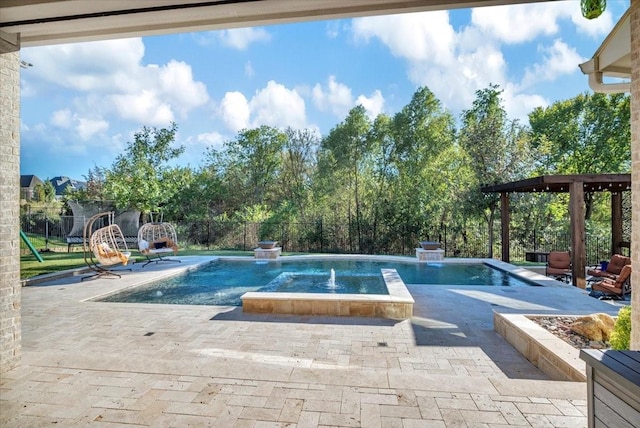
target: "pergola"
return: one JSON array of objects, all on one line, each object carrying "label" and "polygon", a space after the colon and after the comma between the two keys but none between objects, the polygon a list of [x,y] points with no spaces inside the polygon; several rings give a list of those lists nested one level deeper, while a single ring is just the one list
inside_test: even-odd
[{"label": "pergola", "polygon": [[510,257],[509,250],[510,246],[509,229],[510,218],[509,203],[509,193],[531,193],[536,192],[569,193],[570,199],[569,203],[571,242],[571,249],[572,275],[573,285],[582,288],[586,288],[585,212],[585,204],[584,193],[589,192],[611,192],[611,230],[612,234],[611,253],[618,253],[623,245],[622,204],[622,192],[631,190],[631,174],[581,174],[579,175],[546,175],[508,183],[485,186],[480,189],[484,193],[501,193],[501,220],[502,260],[509,263]]}]

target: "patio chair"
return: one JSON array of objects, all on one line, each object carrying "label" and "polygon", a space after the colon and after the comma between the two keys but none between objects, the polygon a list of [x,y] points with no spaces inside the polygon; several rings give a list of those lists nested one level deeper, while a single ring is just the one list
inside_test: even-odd
[{"label": "patio chair", "polygon": [[615,280],[621,272],[624,266],[631,264],[631,261],[629,257],[623,256],[618,254],[614,254],[611,258],[607,265],[605,271],[598,267],[591,268],[587,270],[587,275],[592,276],[591,281],[597,281],[602,278],[607,278]]},{"label": "patio chair", "polygon": [[179,260],[163,258],[163,255],[169,253],[178,254],[177,235],[174,227],[171,223],[165,222],[150,222],[141,226],[138,232],[138,250],[146,257],[146,261],[142,268],[151,263],[168,262],[182,262]]},{"label": "patio chair", "polygon": [[[83,239],[84,259],[86,264],[95,274],[81,278],[81,281],[86,279],[98,277],[122,277],[108,266],[127,265],[131,254],[128,250],[124,236],[118,225],[113,222],[114,217],[114,212],[103,212],[95,215],[90,218],[85,226]],[[107,226],[93,230],[95,226],[106,220]]]},{"label": "patio chair", "polygon": [[625,265],[616,279],[605,278],[598,282],[591,284],[591,291],[590,295],[595,297],[596,296],[595,292],[599,292],[604,294],[604,297],[613,296],[625,301],[625,295],[631,292],[630,278],[632,270],[631,265]]},{"label": "patio chair", "polygon": [[545,272],[546,276],[552,277],[565,282],[570,278],[571,272],[571,260],[570,253],[566,251],[552,251],[549,253],[547,265]]}]

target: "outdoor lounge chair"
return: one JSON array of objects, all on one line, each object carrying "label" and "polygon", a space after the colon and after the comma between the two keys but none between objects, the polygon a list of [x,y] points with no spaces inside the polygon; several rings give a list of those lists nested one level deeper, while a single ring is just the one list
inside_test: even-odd
[{"label": "outdoor lounge chair", "polygon": [[602,280],[591,285],[591,291],[590,295],[595,296],[595,292],[600,292],[608,296],[612,296],[620,298],[624,301],[625,295],[631,291],[630,278],[632,270],[631,265],[627,265],[622,268],[620,273],[615,280],[607,278],[602,279]]},{"label": "outdoor lounge chair", "polygon": [[162,261],[169,262],[182,262],[179,260],[163,258],[163,255],[170,253],[177,255],[178,251],[177,238],[176,232],[174,227],[171,223],[163,222],[150,222],[141,226],[138,232],[138,247],[141,253],[146,257],[146,261],[142,268],[151,263],[158,263]]},{"label": "outdoor lounge chair", "polygon": [[[97,277],[120,277],[122,276],[107,267],[118,265],[127,265],[131,254],[128,250],[124,236],[121,230],[117,224],[113,223],[113,212],[102,212],[91,217],[84,228],[84,235],[83,242],[85,263],[95,273],[89,276],[81,278],[81,281],[85,279]],[[100,223],[104,220],[103,217],[106,217],[106,226],[93,230],[95,225]]]},{"label": "outdoor lounge chair", "polygon": [[592,280],[598,280],[602,278],[607,278],[615,280],[621,272],[624,266],[631,264],[630,258],[618,254],[614,254],[609,261],[605,270],[598,268],[592,268],[587,270],[587,275],[593,276]]},{"label": "outdoor lounge chair", "polygon": [[545,275],[566,282],[570,278],[571,272],[571,262],[570,253],[566,251],[551,251],[549,254]]}]

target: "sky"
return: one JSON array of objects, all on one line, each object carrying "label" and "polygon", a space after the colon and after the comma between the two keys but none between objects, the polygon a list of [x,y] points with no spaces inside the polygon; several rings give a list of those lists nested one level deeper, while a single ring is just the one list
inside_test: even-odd
[{"label": "sky", "polygon": [[21,59],[34,65],[21,71],[21,174],[33,174],[44,180],[59,175],[82,181],[95,167],[110,167],[143,126],[162,128],[177,123],[176,144],[186,147],[177,164],[198,168],[207,149],[221,149],[225,141],[235,140],[240,130],[265,125],[281,128],[310,129],[323,136],[345,119],[350,109],[361,104],[372,119],[381,113],[392,116],[408,104],[417,89],[426,85],[456,118],[472,106],[476,92],[494,83],[503,91],[502,100],[509,117],[528,125],[528,112],[591,91],[578,65],[591,57],[629,5],[629,0],[608,0],[606,12],[595,21],[582,18],[578,0],[539,3],[313,22],[26,48],[21,49]]}]

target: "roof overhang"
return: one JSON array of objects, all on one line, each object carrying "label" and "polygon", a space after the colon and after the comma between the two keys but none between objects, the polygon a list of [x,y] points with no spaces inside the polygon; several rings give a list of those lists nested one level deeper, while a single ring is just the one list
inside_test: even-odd
[{"label": "roof overhang", "polygon": [[622,17],[598,49],[590,60],[580,65],[581,71],[589,77],[589,85],[595,92],[608,93],[615,93],[630,92],[630,82],[610,83],[604,83],[604,77],[620,78],[627,79],[631,79],[631,44],[630,21],[630,8]]},{"label": "roof overhang", "polygon": [[480,189],[484,193],[526,193],[539,192],[562,193],[569,192],[570,185],[577,182],[583,184],[584,190],[588,192],[605,192],[603,191],[617,192],[630,190],[631,182],[631,174],[580,174],[578,175],[548,175],[535,177],[514,182],[484,186]]},{"label": "roof overhang", "polygon": [[25,47],[63,43],[185,32],[190,32],[313,20],[342,18],[411,12],[539,2],[544,0],[102,0],[98,1],[58,0],[1,0],[0,5],[0,30],[14,38],[19,34],[21,46]]}]

